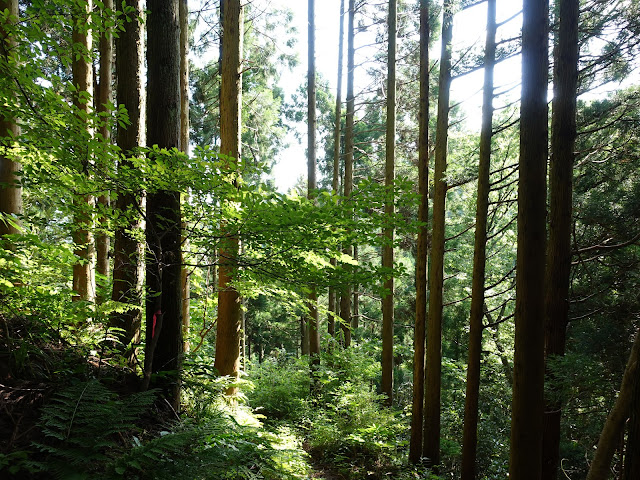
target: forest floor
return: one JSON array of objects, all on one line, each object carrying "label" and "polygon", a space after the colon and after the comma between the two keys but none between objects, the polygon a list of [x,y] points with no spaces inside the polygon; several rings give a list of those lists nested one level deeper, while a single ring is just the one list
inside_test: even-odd
[{"label": "forest floor", "polygon": [[334,471],[331,466],[320,460],[321,459],[316,458],[315,459],[311,452],[309,455],[309,463],[312,469],[313,469],[309,477],[310,479],[319,480],[345,480],[346,477]]}]

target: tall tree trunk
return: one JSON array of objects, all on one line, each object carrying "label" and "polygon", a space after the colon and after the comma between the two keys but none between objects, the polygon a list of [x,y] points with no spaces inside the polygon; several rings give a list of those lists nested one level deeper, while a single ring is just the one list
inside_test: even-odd
[{"label": "tall tree trunk", "polygon": [[624,480],[632,480],[640,478],[640,375],[636,374],[634,382],[635,383],[630,408],[630,416],[628,424],[628,429],[626,451],[624,462],[624,472],[622,478]]},{"label": "tall tree trunk", "polygon": [[300,316],[300,350],[301,355],[306,356],[304,355],[309,355],[310,351],[310,346],[309,329],[306,316]]},{"label": "tall tree trunk", "polygon": [[[357,330],[360,326],[360,315],[359,311],[360,303],[359,285],[356,283],[353,284],[352,305],[352,320],[351,324],[352,330]],[[359,249],[357,244],[353,244],[353,258],[356,263],[358,262]]]},{"label": "tall tree trunk", "polygon": [[[125,107],[128,113],[129,124],[125,126],[118,124],[117,131],[117,143],[124,155],[119,164],[119,173],[126,173],[130,176],[133,165],[130,159],[136,147],[145,145],[145,135],[143,129],[142,65],[143,49],[143,27],[139,19],[143,11],[141,0],[127,0],[126,6],[133,9],[130,19],[124,23],[123,28],[115,42],[116,50],[116,74],[118,78],[116,96],[116,103]],[[124,222],[116,228],[114,243],[114,256],[112,300],[141,307],[143,274],[142,267],[142,245],[132,233],[141,228],[141,219],[138,212],[141,208],[143,194],[128,189],[117,192],[116,210],[123,213]],[[134,308],[123,313],[115,314],[111,317],[110,326],[122,329],[118,336],[124,349],[133,344],[128,353],[130,365],[135,365],[136,346],[140,341],[140,331],[142,315],[140,308]]]},{"label": "tall tree trunk", "polygon": [[543,394],[544,374],[544,293],[546,226],[546,169],[548,150],[548,111],[547,100],[548,66],[548,0],[523,0],[522,56],[522,79],[518,200],[518,221],[515,332],[514,377],[512,411],[510,462],[510,479],[541,479],[542,432],[544,403]]},{"label": "tall tree trunk", "polygon": [[[339,176],[341,152],[341,126],[343,62],[344,30],[344,0],[341,0],[340,5],[339,49],[338,54],[338,71],[335,113],[333,165],[332,186],[332,191],[333,195],[339,195]],[[339,309],[336,288],[330,285],[328,295],[328,332],[331,336],[335,336],[335,315]],[[336,266],[337,262],[335,258],[331,258],[331,265]]]},{"label": "tall tree trunk", "polygon": [[443,7],[442,44],[439,79],[438,113],[436,131],[434,182],[435,188],[433,210],[433,221],[431,259],[431,268],[429,274],[429,306],[427,332],[424,436],[423,456],[427,458],[430,465],[438,465],[440,461],[440,409],[441,387],[441,360],[444,256],[445,238],[445,205],[447,186],[445,177],[447,157],[449,100],[451,77],[451,46],[453,30],[453,0],[445,0]]},{"label": "tall tree trunk", "polygon": [[[353,188],[354,139],[354,121],[355,109],[354,86],[355,53],[354,40],[355,32],[354,28],[355,8],[355,0],[349,0],[349,16],[347,34],[347,105],[346,120],[345,143],[345,164],[344,179],[343,183],[344,187],[344,201],[349,203]],[[341,294],[340,315],[342,319],[342,329],[344,337],[344,346],[349,347],[351,343],[351,286],[347,283],[343,286]],[[352,256],[352,247],[348,245],[343,248],[344,255]],[[343,266],[343,268],[348,268],[348,266]]]},{"label": "tall tree trunk", "polygon": [[[148,248],[146,266],[147,297],[146,302],[146,374],[161,372],[167,372],[159,383],[174,408],[178,409],[180,400],[180,373],[183,353],[181,291],[181,216],[180,195],[179,191],[159,190],[148,195],[146,237]],[[180,147],[180,43],[179,0],[149,0],[146,5],[150,11],[147,19],[148,31],[147,64],[148,71],[147,96],[147,120],[148,144],[168,149]]]},{"label": "tall tree trunk", "polygon": [[493,93],[494,85],[493,76],[495,60],[496,14],[496,0],[487,0],[487,28],[484,65],[484,76],[482,122],[481,126],[475,231],[474,258],[472,281],[472,294],[470,314],[470,326],[467,377],[465,403],[461,480],[474,480],[476,475],[477,430],[483,323],[482,325],[485,284],[487,225],[490,184],[490,174],[493,108]]},{"label": "tall tree trunk", "polygon": [[419,462],[422,452],[424,397],[425,352],[427,309],[427,267],[428,245],[428,205],[429,141],[428,134],[429,112],[429,57],[428,53],[429,43],[429,0],[420,0],[420,94],[419,117],[418,160],[418,186],[420,203],[418,213],[418,220],[421,224],[419,228],[417,240],[416,269],[416,307],[414,341],[414,363],[411,432],[409,454],[409,460],[414,464]]},{"label": "tall tree trunk", "polygon": [[[74,25],[72,36],[74,51],[74,58],[72,64],[72,72],[73,82],[76,89],[74,96],[74,105],[80,113],[79,123],[84,126],[87,144],[93,133],[88,120],[92,102],[93,92],[93,67],[89,57],[92,51],[92,33],[89,27],[90,16],[93,6],[92,0],[88,0],[85,4],[81,2],[73,6]],[[74,196],[74,226],[73,239],[75,246],[75,253],[80,260],[73,266],[73,289],[76,295],[74,299],[91,301],[95,300],[95,246],[92,232],[94,197],[89,194],[81,193]],[[83,175],[89,175],[90,160],[88,146],[82,145],[79,161]]]},{"label": "tall tree trunk", "polygon": [[[2,114],[0,122],[0,213],[4,216],[11,217],[14,224],[18,223],[16,216],[22,214],[22,190],[19,177],[20,165],[15,159],[11,151],[11,147],[14,142],[13,138],[17,138],[20,134],[20,129],[14,118],[6,118]],[[0,25],[0,62],[7,64],[8,68],[15,69],[19,60],[14,49],[16,45],[15,39],[11,37],[1,22]],[[8,10],[10,15],[9,22],[17,20],[19,13],[17,0],[0,0],[0,11]],[[12,223],[0,220],[0,237],[4,235],[19,233]]]},{"label": "tall tree trunk", "polygon": [[[187,155],[189,154],[189,66],[188,62],[189,44],[189,17],[188,0],[180,0],[179,11],[180,33],[180,150]],[[185,353],[189,351],[189,340],[188,340],[190,321],[190,294],[189,267],[185,265],[185,261],[186,253],[189,248],[189,240],[186,234],[186,225],[183,220],[182,256],[181,279],[182,313],[184,349]],[[188,193],[181,200],[184,204],[189,202]]]},{"label": "tall tree trunk", "polygon": [[[394,253],[393,247],[394,235],[393,221],[394,211],[395,147],[396,123],[396,46],[397,24],[397,0],[389,0],[388,7],[388,48],[387,67],[388,71],[387,86],[387,98],[385,180],[385,226],[383,230],[384,242],[382,257],[382,268],[393,269]],[[387,273],[388,277],[384,281],[383,287],[382,308],[383,321],[382,328],[382,381],[381,387],[382,393],[386,395],[385,404],[391,406],[393,399],[393,343],[394,321],[394,278],[392,274]]]},{"label": "tall tree trunk", "polygon": [[630,414],[636,381],[640,373],[640,331],[638,329],[624,373],[619,394],[613,407],[607,418],[600,436],[595,454],[587,476],[587,480],[605,480],[610,478],[610,464],[617,446],[617,440],[622,433],[626,422]]},{"label": "tall tree trunk", "polygon": [[[103,21],[103,30],[100,41],[99,85],[97,95],[97,114],[109,112],[108,104],[112,101],[113,65],[113,38],[112,29],[108,23],[109,18],[113,16],[114,0],[103,0],[102,13]],[[109,194],[103,194],[98,197],[98,208],[97,223],[102,229],[96,238],[96,272],[108,283],[109,269],[109,261],[110,239],[106,232],[108,230],[107,219],[103,212],[110,207]],[[107,117],[103,117],[99,130],[100,137],[105,144],[109,144],[111,140],[109,125],[107,121]],[[101,295],[97,300],[101,303],[104,299]]]},{"label": "tall tree trunk", "polygon": [[[551,157],[549,177],[550,205],[549,237],[547,248],[547,257],[545,309],[545,352],[546,360],[554,356],[563,356],[565,352],[566,335],[569,313],[569,294],[571,261],[572,183],[576,129],[576,106],[579,50],[578,33],[579,0],[557,0],[559,4],[559,30],[554,55],[554,91],[552,107]],[[556,392],[551,399],[545,399],[543,429],[542,478],[555,479],[558,473],[561,417],[562,404]],[[551,375],[547,367],[547,375]]]},{"label": "tall tree trunk", "polygon": [[[240,0],[224,0],[221,91],[220,96],[221,153],[239,161],[241,153],[241,109],[242,77],[241,62],[243,47],[244,15]],[[240,302],[239,295],[233,284],[237,270],[238,238],[230,234],[221,243],[219,250],[219,289],[215,368],[221,376],[237,377],[239,372],[240,340]],[[227,395],[234,395],[237,391],[236,386],[227,390]],[[225,235],[225,226],[222,224],[222,234]]]},{"label": "tall tree trunk", "polygon": [[[308,0],[308,113],[308,199],[313,200],[317,186],[316,179],[316,80],[315,55],[315,0]],[[309,296],[308,309],[309,351],[311,358],[312,365],[319,365],[320,345],[320,341],[318,323],[319,320],[317,302],[318,300],[315,286],[312,286],[312,291]]]}]

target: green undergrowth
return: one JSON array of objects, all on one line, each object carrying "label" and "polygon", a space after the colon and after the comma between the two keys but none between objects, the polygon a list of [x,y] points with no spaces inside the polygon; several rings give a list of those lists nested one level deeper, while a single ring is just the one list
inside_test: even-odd
[{"label": "green undergrowth", "polygon": [[0,455],[0,471],[2,478],[117,479],[205,479],[238,480],[243,479],[290,480],[307,478],[308,467],[305,453],[296,437],[284,427],[268,430],[261,425],[259,418],[246,407],[238,406],[232,408],[219,398],[211,398],[210,407],[196,418],[186,416],[178,420],[157,422],[157,417],[162,416],[155,391],[119,397],[96,379],[86,382],[79,382],[55,394],[49,403],[42,408],[39,424],[41,435],[31,448]]},{"label": "green undergrowth", "polygon": [[311,382],[308,358],[298,359],[282,355],[266,358],[264,363],[251,366],[249,373],[254,388],[247,395],[248,404],[263,415],[267,426],[289,425],[304,442],[305,449],[310,453],[312,462],[326,472],[333,472],[331,477],[352,480],[393,478],[397,480],[433,478],[426,469],[417,469],[407,464],[407,454],[409,431],[409,418],[401,411],[383,406],[383,396],[377,393],[376,381],[379,377],[379,362],[367,344],[348,349],[335,348],[332,352],[322,354],[320,366],[315,369],[315,380]]}]

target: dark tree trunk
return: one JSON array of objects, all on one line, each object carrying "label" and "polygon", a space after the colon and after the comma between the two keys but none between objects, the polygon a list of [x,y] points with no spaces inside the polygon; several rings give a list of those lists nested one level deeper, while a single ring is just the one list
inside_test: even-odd
[{"label": "dark tree trunk", "polygon": [[427,317],[427,267],[428,245],[428,190],[429,146],[428,130],[429,116],[429,58],[428,54],[429,38],[429,0],[420,0],[420,96],[419,119],[418,158],[418,184],[420,202],[418,213],[418,221],[422,223],[418,230],[416,264],[416,308],[414,342],[414,361],[411,433],[409,459],[414,464],[419,462],[422,452],[424,400],[425,346],[426,321]]},{"label": "dark tree trunk", "polygon": [[[387,223],[383,229],[384,241],[382,256],[382,267],[388,269],[392,269],[394,261],[394,251],[393,247],[394,235],[393,221],[394,209],[395,150],[396,122],[396,46],[397,24],[397,0],[389,0],[388,7],[388,48],[387,67],[388,71],[387,88],[386,149],[385,174],[385,215]],[[394,276],[389,273],[383,284],[382,311],[383,321],[382,330],[382,383],[381,387],[382,393],[386,395],[385,404],[391,406],[393,399],[393,350],[394,316]]]},{"label": "dark tree trunk", "polygon": [[[108,103],[112,101],[113,65],[113,36],[111,27],[108,27],[106,22],[109,16],[113,15],[114,4],[113,0],[103,0],[102,15],[105,22],[99,45],[100,53],[99,74],[100,81],[97,94],[97,113],[108,113]],[[104,278],[103,282],[108,282],[109,270],[109,261],[110,239],[106,232],[108,227],[106,218],[103,212],[110,207],[110,199],[108,194],[103,194],[98,197],[98,207],[97,224],[104,229],[96,236],[96,272]],[[109,124],[104,117],[99,132],[103,142],[110,143],[111,139]],[[102,302],[104,298],[98,296],[98,302]]]},{"label": "dark tree trunk", "polygon": [[544,364],[544,294],[546,227],[546,169],[548,150],[548,113],[547,100],[548,66],[548,0],[524,0],[523,8],[522,55],[522,79],[518,200],[518,224],[515,327],[514,381],[513,392],[510,459],[510,478],[539,480],[541,476],[543,408]]},{"label": "dark tree trunk", "polygon": [[[355,0],[349,0],[349,16],[347,34],[347,105],[346,120],[345,143],[345,154],[344,189],[344,201],[349,202],[353,189],[354,136],[354,116],[355,112],[354,81],[355,56],[354,37]],[[344,339],[343,343],[345,347],[349,347],[351,343],[351,287],[348,283],[343,286],[341,294],[340,315],[343,323],[342,328]],[[342,250],[345,255],[352,256],[352,246],[348,245]],[[342,267],[348,270],[348,266]]]},{"label": "dark tree trunk", "polygon": [[626,449],[626,453],[624,461],[624,472],[622,478],[624,480],[635,480],[640,478],[640,375],[636,374],[634,389],[631,402],[630,413],[630,417],[628,423],[628,429]]},{"label": "dark tree trunk", "polygon": [[[22,190],[19,177],[20,165],[11,154],[10,147],[13,142],[9,137],[17,138],[20,134],[20,129],[13,118],[6,118],[4,114],[0,118],[0,173],[0,213],[12,217],[12,222],[19,223],[16,216],[22,214]],[[0,62],[5,63],[12,68],[17,68],[17,65],[12,65],[19,60],[15,55],[14,49],[16,42],[8,33],[2,23],[0,23],[0,57]],[[0,0],[0,11],[8,10],[12,17],[17,18],[19,13],[17,0]],[[11,223],[0,221],[0,236],[19,232]]]},{"label": "dark tree trunk", "polygon": [[[623,377],[619,394],[613,407],[607,418],[600,436],[595,454],[591,463],[590,469],[587,476],[587,480],[605,480],[610,478],[610,465],[618,443],[617,440],[623,432],[626,421],[629,417],[634,396],[634,391],[640,371],[640,330],[638,330],[628,360]],[[637,410],[637,406],[633,409]]]},{"label": "dark tree trunk", "polygon": [[309,355],[310,350],[309,349],[310,342],[309,335],[309,330],[307,322],[307,318],[304,316],[300,316],[300,351],[301,355]]},{"label": "dark tree trunk", "polygon": [[494,70],[496,42],[496,0],[487,0],[487,30],[485,50],[483,100],[479,159],[473,273],[472,278],[472,294],[470,314],[470,328],[463,436],[462,465],[461,480],[472,480],[476,478],[476,460],[479,392],[483,323],[482,325],[485,285],[486,254],[488,209],[489,201],[493,109]]},{"label": "dark tree trunk", "polygon": [[[578,30],[579,0],[559,0],[559,32],[554,54],[554,93],[552,107],[551,157],[549,177],[550,201],[549,236],[547,245],[545,341],[545,359],[564,355],[569,311],[569,298],[571,254],[572,200],[572,183],[576,129],[576,106],[578,71]],[[562,403],[555,392],[551,399],[545,399],[543,437],[542,478],[555,479],[558,475],[561,414]],[[550,379],[551,373],[546,369]]]},{"label": "dark tree trunk", "polygon": [[[129,125],[124,126],[118,125],[117,132],[117,143],[124,155],[119,164],[119,173],[131,177],[135,174],[130,170],[134,167],[129,158],[134,155],[134,149],[139,146],[144,146],[144,137],[142,117],[142,57],[143,27],[138,19],[143,12],[141,0],[127,0],[126,6],[134,9],[129,21],[124,23],[124,30],[120,32],[115,44],[116,48],[116,74],[118,78],[116,96],[116,103],[125,107],[128,113]],[[116,210],[124,213],[123,217],[125,221],[116,228],[114,243],[114,256],[112,300],[141,307],[143,274],[142,269],[142,246],[131,233],[140,228],[141,192],[136,193],[129,190],[117,191]],[[135,365],[136,347],[140,340],[141,312],[138,308],[112,315],[110,325],[122,329],[118,336],[124,349],[131,343],[128,354],[130,364]]]},{"label": "dark tree trunk", "polygon": [[[308,100],[308,148],[307,152],[308,156],[308,198],[313,200],[317,186],[316,179],[316,81],[315,54],[315,0],[308,0]],[[311,361],[313,365],[319,364],[320,342],[318,323],[317,293],[313,285],[309,299],[308,305],[309,313],[307,319],[309,335],[309,353],[311,357]]]},{"label": "dark tree trunk", "polygon": [[[148,194],[146,236],[148,248],[146,264],[147,297],[146,302],[146,336],[147,342],[146,374],[166,372],[157,383],[161,387],[176,410],[180,401],[180,373],[183,351],[182,327],[181,256],[181,218],[180,195],[179,191],[159,190]],[[180,147],[180,43],[179,0],[149,0],[146,5],[150,12],[147,18],[148,33],[147,58],[147,140],[149,145],[168,149]]]},{"label": "dark tree trunk", "polygon": [[[340,5],[339,49],[338,54],[338,72],[334,127],[334,148],[333,163],[332,192],[335,196],[339,194],[339,176],[341,152],[341,127],[342,93],[343,59],[344,29],[344,0],[341,0]],[[331,336],[335,336],[335,315],[339,309],[339,304],[335,287],[331,286],[328,293],[328,332]],[[330,265],[337,266],[337,261],[332,257]]]},{"label": "dark tree trunk", "polygon": [[[239,161],[241,154],[241,117],[242,71],[241,66],[243,46],[244,16],[240,0],[225,0],[223,14],[222,72],[220,98],[221,153]],[[219,262],[218,283],[219,289],[215,368],[221,376],[237,377],[239,373],[241,323],[239,295],[233,284],[238,268],[237,260],[239,249],[238,237],[230,235],[221,242],[219,250]],[[236,386],[227,390],[227,395],[234,395],[237,391]],[[222,234],[225,234],[225,225],[222,225]]]},{"label": "dark tree trunk", "polygon": [[[352,319],[351,326],[354,331],[360,327],[360,312],[359,314],[360,300],[359,285],[356,283],[353,284],[352,307]],[[355,262],[358,262],[358,245],[354,243],[353,248],[353,258]]]},{"label": "dark tree trunk", "polygon": [[441,365],[443,289],[445,233],[445,205],[447,186],[445,177],[447,157],[449,98],[451,79],[451,58],[453,26],[453,0],[445,0],[443,8],[442,41],[439,81],[439,89],[435,153],[433,221],[431,257],[431,268],[429,274],[429,306],[427,332],[424,438],[423,453],[429,465],[438,465],[440,461],[440,435]]}]

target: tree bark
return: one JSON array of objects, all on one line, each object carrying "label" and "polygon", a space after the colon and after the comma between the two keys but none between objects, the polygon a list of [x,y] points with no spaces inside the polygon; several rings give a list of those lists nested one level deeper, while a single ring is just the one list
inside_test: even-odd
[{"label": "tree bark", "polygon": [[[183,352],[182,326],[181,260],[181,216],[180,195],[179,191],[159,190],[148,195],[146,237],[148,248],[146,266],[147,297],[146,302],[147,376],[151,373],[167,372],[158,383],[175,409],[179,409],[180,397],[180,374]],[[179,0],[148,0],[147,7],[150,11],[147,19],[148,31],[147,64],[148,71],[147,96],[147,128],[149,145],[170,149],[180,147],[180,43]]]},{"label": "tree bark", "polygon": [[[72,65],[72,72],[73,82],[76,89],[74,96],[74,105],[80,115],[78,121],[85,131],[87,142],[93,133],[87,117],[90,113],[93,94],[93,66],[89,57],[92,51],[92,36],[90,26],[90,13],[93,7],[92,0],[73,6],[74,25],[72,35],[74,54]],[[94,199],[93,195],[80,193],[74,196],[74,224],[73,239],[75,246],[74,254],[80,259],[73,265],[73,290],[76,295],[74,300],[85,300],[91,302],[95,299],[95,246],[92,232]],[[79,161],[82,175],[89,175],[90,161],[88,147],[81,146]]]},{"label": "tree bark", "polygon": [[[241,63],[243,47],[244,15],[240,0],[224,0],[223,25],[222,70],[220,97],[221,153],[239,162],[241,153],[241,114],[242,76]],[[222,235],[229,234],[220,244],[218,282],[219,289],[215,368],[221,376],[237,377],[239,373],[240,341],[240,300],[239,295],[233,284],[237,272],[238,238],[230,232],[225,232],[226,225],[222,225]],[[231,387],[226,391],[229,396],[237,394],[237,387]]]},{"label": "tree bark", "polygon": [[[355,0],[349,0],[349,11],[347,35],[347,103],[346,120],[345,143],[345,164],[344,179],[343,183],[344,187],[344,201],[349,203],[353,190],[354,137],[354,118],[355,112],[354,81],[355,57],[354,36]],[[342,329],[344,337],[344,346],[349,347],[351,343],[351,287],[347,282],[342,289],[341,295],[340,314],[342,321]],[[343,248],[344,255],[352,256],[352,245],[348,245]],[[348,265],[342,267],[348,270]]]},{"label": "tree bark", "polygon": [[523,7],[522,52],[522,79],[518,200],[518,225],[516,291],[514,372],[511,433],[510,464],[510,479],[541,479],[544,367],[544,292],[546,225],[546,175],[548,128],[547,86],[548,82],[548,0],[524,0]]},{"label": "tree bark", "polygon": [[445,177],[447,156],[449,100],[451,77],[451,60],[453,25],[453,0],[445,0],[443,7],[442,42],[439,81],[438,112],[436,131],[434,182],[435,188],[433,210],[433,221],[431,259],[431,269],[429,273],[429,306],[427,332],[424,440],[423,453],[429,465],[438,465],[440,461],[440,423],[442,319],[443,297],[445,230],[445,205],[447,186]]},{"label": "tree bark", "polygon": [[[360,319],[359,314],[360,301],[359,286],[357,283],[353,283],[352,306],[352,321],[351,323],[352,331],[358,329],[360,326]],[[357,243],[352,246],[353,250],[353,258],[356,263],[358,262],[359,249]],[[353,338],[353,332],[352,335]]]},{"label": "tree bark", "polygon": [[[307,79],[308,87],[308,147],[307,151],[308,157],[308,198],[313,201],[317,187],[316,178],[316,79],[315,54],[315,0],[308,0],[308,75]],[[320,360],[320,341],[318,323],[319,319],[318,314],[316,286],[312,286],[312,291],[309,296],[308,307],[309,311],[307,319],[309,334],[309,351],[312,365],[318,365]]]},{"label": "tree bark", "polygon": [[610,478],[610,464],[617,446],[617,440],[622,433],[626,422],[630,414],[635,384],[640,372],[640,330],[637,331],[624,373],[619,394],[613,407],[607,418],[600,436],[595,454],[587,476],[587,480],[605,480]]},{"label": "tree bark", "polygon": [[[116,50],[116,74],[118,78],[116,96],[116,103],[125,107],[128,113],[129,124],[125,126],[119,124],[117,128],[117,144],[124,154],[118,166],[120,175],[126,172],[130,175],[133,165],[130,158],[135,155],[134,148],[145,145],[145,135],[143,129],[142,65],[143,47],[143,28],[139,19],[143,12],[141,0],[127,0],[126,6],[135,9],[129,20],[125,22],[115,42]],[[124,224],[117,226],[114,241],[114,256],[112,300],[129,304],[135,307],[141,307],[143,279],[142,262],[142,246],[132,233],[142,227],[139,212],[142,207],[142,193],[137,193],[129,189],[117,191],[116,211],[123,213]],[[111,317],[110,325],[123,330],[117,334],[124,350],[131,344],[128,354],[130,366],[135,365],[136,347],[139,343],[142,314],[139,308],[134,308],[123,313],[115,314]]]},{"label": "tree bark", "polygon": [[[332,180],[332,191],[333,195],[339,195],[339,176],[341,152],[341,126],[343,62],[344,30],[344,0],[340,1],[340,16],[339,39],[337,89],[336,97],[334,135],[333,173]],[[328,295],[328,332],[331,336],[335,336],[335,315],[339,309],[336,288],[330,285]],[[335,258],[331,258],[331,265],[336,266],[337,262]]]},{"label": "tree bark", "polygon": [[309,329],[307,319],[304,315],[300,317],[300,352],[302,356],[307,356],[310,352],[310,346]]},{"label": "tree bark", "polygon": [[419,462],[422,452],[424,400],[425,348],[425,337],[427,313],[427,267],[428,245],[428,197],[429,141],[428,134],[429,112],[429,0],[420,0],[420,96],[419,119],[418,158],[418,186],[420,203],[418,213],[418,220],[421,224],[418,232],[416,262],[416,308],[414,342],[414,363],[412,412],[409,460],[415,464]]},{"label": "tree bark", "polygon": [[626,454],[624,460],[624,472],[622,478],[624,480],[632,480],[640,478],[640,375],[636,374],[634,384],[635,382],[630,409],[630,416],[628,424],[628,429],[626,450]]},{"label": "tree bark", "polygon": [[476,478],[476,461],[479,392],[483,326],[482,322],[485,286],[487,226],[490,184],[490,173],[492,136],[494,73],[496,41],[496,0],[487,0],[487,29],[485,49],[482,121],[481,127],[476,212],[474,259],[472,279],[472,295],[470,313],[470,325],[468,359],[463,436],[462,463],[461,480],[472,480]]},{"label": "tree bark", "polygon": [[[546,289],[545,302],[545,361],[554,356],[563,356],[565,352],[566,332],[569,316],[569,298],[571,259],[572,197],[572,182],[576,133],[576,106],[578,71],[578,32],[579,0],[559,0],[559,32],[554,54],[554,91],[552,109],[551,156],[549,177],[550,201],[549,235],[547,249]],[[558,475],[561,416],[562,403],[554,393],[551,399],[545,399],[543,429],[542,478],[555,479]],[[549,379],[551,374],[547,368]]]},{"label": "tree bark", "polygon": [[[103,0],[102,13],[104,30],[100,38],[100,44],[99,83],[97,95],[97,113],[109,113],[109,104],[112,100],[113,66],[113,36],[112,29],[107,23],[109,18],[113,16],[114,4],[113,0]],[[102,276],[104,282],[108,282],[109,270],[110,236],[106,233],[108,229],[107,220],[103,212],[109,208],[110,203],[109,194],[101,194],[97,201],[98,206],[97,223],[102,229],[96,238],[96,272]],[[101,120],[99,131],[100,137],[105,144],[109,144],[111,140],[109,125],[106,115]],[[99,297],[97,302],[101,302],[105,299]]]},{"label": "tree bark", "polygon": [[[14,118],[6,118],[2,114],[0,122],[0,213],[4,216],[11,217],[14,224],[20,224],[17,216],[22,214],[22,189],[19,176],[20,166],[11,151],[11,146],[20,134],[20,129]],[[16,43],[14,38],[7,31],[2,23],[0,23],[0,48],[1,62],[6,63],[9,68],[18,68],[18,58],[15,51]],[[17,20],[19,13],[18,0],[0,0],[0,11],[8,10],[12,18],[10,22]],[[11,223],[4,221],[0,221],[0,236],[18,233],[18,229]],[[4,245],[10,247],[10,243],[3,242]]]},{"label": "tree bark", "polygon": [[[388,7],[388,48],[387,67],[388,71],[387,86],[387,100],[385,175],[385,212],[386,222],[383,230],[384,242],[382,256],[382,268],[393,269],[394,257],[393,243],[394,239],[393,217],[394,213],[395,146],[396,126],[396,62],[397,4],[396,0],[389,0]],[[383,323],[382,328],[382,383],[381,387],[382,393],[386,395],[385,404],[391,406],[393,399],[393,344],[394,322],[394,278],[392,274],[387,273],[388,277],[384,281],[383,287],[382,308]]]},{"label": "tree bark", "polygon": [[[179,11],[180,33],[180,150],[187,155],[189,154],[189,62],[188,58],[189,48],[188,35],[189,37],[189,17],[188,0],[180,0]],[[181,270],[181,279],[182,313],[184,348],[185,353],[189,351],[189,342],[188,338],[190,323],[190,291],[189,268],[185,264],[185,258],[189,248],[189,237],[183,233],[187,231],[185,222],[183,220],[183,232],[181,261],[182,265]],[[186,192],[181,200],[182,203],[189,203],[189,196]]]}]

